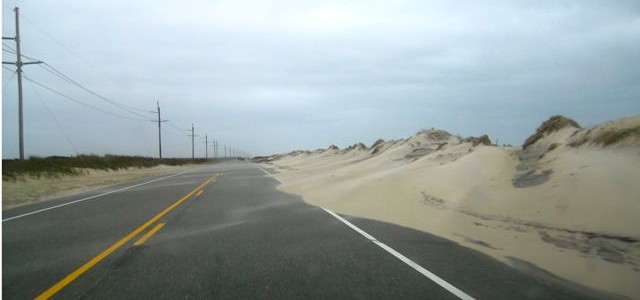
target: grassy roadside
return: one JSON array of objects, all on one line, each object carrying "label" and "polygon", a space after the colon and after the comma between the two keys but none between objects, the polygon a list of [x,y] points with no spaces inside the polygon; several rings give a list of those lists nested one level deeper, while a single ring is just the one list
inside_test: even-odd
[{"label": "grassy roadside", "polygon": [[21,161],[17,159],[4,159],[2,162],[2,173],[3,181],[14,181],[18,178],[24,176],[52,178],[68,175],[81,175],[83,169],[94,170],[112,171],[133,168],[149,168],[161,165],[174,166],[179,166],[189,164],[211,163],[215,160],[198,159],[194,160],[181,158],[168,158],[160,159],[138,156],[129,156],[107,155],[102,156],[94,155],[83,155],[67,157],[59,156],[53,156],[44,158],[38,157],[31,157],[25,161]]},{"label": "grassy roadside", "polygon": [[196,164],[215,163],[217,160],[170,158],[161,160],[147,157],[107,155],[103,156],[91,155],[81,155],[70,157],[48,157],[44,158],[32,157],[22,162],[18,160],[3,160],[2,169],[3,173],[2,192],[2,209],[5,210],[24,205],[93,190],[146,177],[172,173],[187,169]]}]

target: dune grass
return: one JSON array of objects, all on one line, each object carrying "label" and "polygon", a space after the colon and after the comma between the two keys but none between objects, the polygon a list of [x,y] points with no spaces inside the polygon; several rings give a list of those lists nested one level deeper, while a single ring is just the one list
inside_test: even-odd
[{"label": "dune grass", "polygon": [[606,146],[612,145],[628,137],[633,136],[640,136],[640,127],[635,127],[631,128],[626,128],[618,130],[612,130],[601,134],[594,139],[594,143],[599,144]]},{"label": "dune grass", "polygon": [[558,131],[567,126],[572,126],[579,129],[582,127],[575,121],[566,117],[557,115],[551,117],[537,128],[535,133],[529,137],[527,139],[522,145],[522,149],[525,149],[529,146],[535,143],[546,135],[552,132]]},{"label": "dune grass", "polygon": [[584,134],[573,139],[574,140],[567,144],[572,147],[578,147],[585,144],[590,143],[597,145],[601,145],[604,147],[615,145],[627,138],[632,137],[640,137],[640,125],[635,127],[617,129],[619,128],[613,128],[605,129],[601,128],[596,132],[592,129],[589,130]]},{"label": "dune grass", "polygon": [[116,170],[130,168],[148,168],[160,165],[168,165],[175,166],[187,164],[197,164],[213,162],[213,160],[198,159],[194,160],[182,158],[166,158],[160,159],[148,157],[136,156],[104,155],[104,156],[80,154],[82,155],[67,157],[61,156],[39,157],[33,156],[23,162],[17,159],[4,159],[2,166],[3,181],[14,180],[20,175],[56,177],[63,175],[78,175],[81,169]]}]

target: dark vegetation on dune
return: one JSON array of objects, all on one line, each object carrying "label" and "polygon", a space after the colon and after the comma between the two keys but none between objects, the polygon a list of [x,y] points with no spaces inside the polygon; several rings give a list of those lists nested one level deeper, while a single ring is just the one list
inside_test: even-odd
[{"label": "dark vegetation on dune", "polygon": [[547,134],[558,131],[567,126],[571,126],[580,129],[582,128],[577,122],[569,118],[558,115],[553,116],[546,121],[541,124],[536,130],[536,132],[527,139],[522,146],[522,149],[525,149],[536,142]]},{"label": "dark vegetation on dune", "polygon": [[597,137],[593,140],[597,144],[601,144],[605,146],[615,144],[625,138],[632,136],[636,136],[640,135],[640,127],[635,127],[631,128],[627,128],[619,130],[615,130],[602,133]]},{"label": "dark vegetation on dune", "polygon": [[81,169],[116,170],[130,168],[148,168],[160,165],[169,165],[173,166],[196,163],[205,163],[212,160],[198,159],[194,160],[181,158],[165,158],[161,159],[138,156],[130,156],[108,155],[101,156],[95,155],[82,155],[67,157],[61,156],[39,157],[33,156],[23,162],[17,159],[4,159],[2,165],[2,170],[3,180],[14,180],[18,176],[23,175],[40,176],[79,175]]},{"label": "dark vegetation on dune", "polygon": [[640,136],[640,127],[633,127],[629,128],[615,129],[605,130],[600,130],[596,132],[592,130],[587,131],[586,134],[570,143],[568,145],[572,147],[577,147],[587,143],[591,142],[597,145],[607,146],[614,145],[619,142],[628,137],[636,136]]},{"label": "dark vegetation on dune", "polygon": [[482,135],[479,137],[468,137],[464,139],[463,138],[463,142],[467,142],[472,143],[472,144],[474,147],[481,144],[486,146],[490,146],[493,144],[492,143],[488,135],[484,134],[486,135]]}]

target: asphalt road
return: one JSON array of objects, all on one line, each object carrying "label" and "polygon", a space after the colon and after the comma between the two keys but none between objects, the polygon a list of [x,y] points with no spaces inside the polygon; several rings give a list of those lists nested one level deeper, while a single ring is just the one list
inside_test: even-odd
[{"label": "asphalt road", "polygon": [[[147,179],[88,193],[18,208],[3,212],[2,241],[2,299],[30,299],[41,296],[57,299],[460,299],[456,295],[378,245],[382,243],[474,299],[590,299],[602,296],[547,276],[532,275],[507,266],[480,253],[434,236],[395,225],[347,216],[342,217],[378,240],[372,242],[323,209],[305,203],[300,197],[276,190],[278,182],[250,163],[233,162],[203,167],[167,178]],[[67,203],[71,204],[43,211],[39,210]],[[110,194],[87,199],[105,193]]]}]

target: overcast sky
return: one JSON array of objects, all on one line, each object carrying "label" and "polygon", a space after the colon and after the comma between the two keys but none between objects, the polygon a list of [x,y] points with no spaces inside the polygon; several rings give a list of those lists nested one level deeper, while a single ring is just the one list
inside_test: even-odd
[{"label": "overcast sky", "polygon": [[[163,156],[191,156],[191,143],[187,129],[195,124],[197,156],[204,156],[204,135],[255,156],[299,149],[313,149],[336,144],[341,148],[360,141],[369,145],[377,139],[398,139],[408,137],[421,129],[435,127],[465,136],[487,134],[494,140],[519,145],[548,117],[557,113],[571,117],[585,126],[640,113],[640,1],[450,1],[213,1],[150,1],[2,0],[2,36],[15,36],[13,6],[20,6],[22,45],[24,55],[39,59],[102,96],[134,108],[137,114],[118,108],[65,81],[37,65],[24,66],[25,77],[102,111],[77,104],[25,79],[24,88],[26,155],[71,155],[77,152],[157,156],[157,124],[150,121],[157,100],[168,123],[163,123]],[[17,84],[12,65],[2,71],[2,158],[18,157]],[[15,61],[14,41],[3,40],[3,61]]]}]

